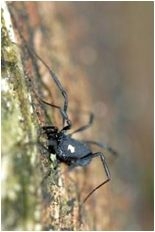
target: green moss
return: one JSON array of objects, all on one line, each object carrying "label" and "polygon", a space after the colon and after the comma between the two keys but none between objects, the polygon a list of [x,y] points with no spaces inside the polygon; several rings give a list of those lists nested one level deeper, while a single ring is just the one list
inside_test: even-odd
[{"label": "green moss", "polygon": [[26,86],[24,75],[17,46],[10,41],[8,33],[3,16],[3,11],[2,14],[2,112],[2,172],[2,212],[3,230],[32,230],[36,223],[35,212],[38,208],[39,190],[38,192],[39,181],[36,157],[38,156],[36,145],[30,145],[30,141],[36,141],[36,133],[38,125],[31,106],[31,100],[29,92]]}]

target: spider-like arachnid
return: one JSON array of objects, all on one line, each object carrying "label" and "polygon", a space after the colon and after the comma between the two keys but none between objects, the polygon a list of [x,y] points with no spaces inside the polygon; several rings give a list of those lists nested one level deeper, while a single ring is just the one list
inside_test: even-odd
[{"label": "spider-like arachnid", "polygon": [[51,77],[57,86],[61,93],[64,99],[63,107],[58,106],[47,102],[41,99],[40,100],[45,104],[58,109],[62,117],[63,125],[61,129],[58,129],[58,127],[52,125],[50,126],[42,126],[43,133],[47,136],[47,149],[50,154],[55,154],[57,159],[58,160],[68,165],[69,169],[72,169],[78,166],[82,166],[83,167],[89,164],[94,157],[100,157],[104,169],[107,177],[108,178],[96,187],[84,198],[83,203],[85,203],[88,198],[98,189],[105,184],[111,180],[111,176],[104,154],[101,152],[95,152],[94,154],[90,147],[91,144],[96,145],[107,150],[114,155],[118,155],[116,151],[106,144],[101,143],[94,141],[80,141],[73,138],[72,137],[75,133],[83,131],[92,125],[94,117],[91,112],[90,115],[89,122],[85,125],[76,130],[71,133],[67,133],[72,127],[72,123],[68,116],[68,97],[67,93],[56,75],[48,65],[44,62],[42,58],[38,56],[35,52],[28,48],[29,52],[40,60],[49,72]]}]

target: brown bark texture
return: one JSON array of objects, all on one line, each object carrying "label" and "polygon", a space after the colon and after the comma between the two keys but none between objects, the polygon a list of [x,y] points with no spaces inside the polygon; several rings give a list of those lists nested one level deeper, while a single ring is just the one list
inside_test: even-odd
[{"label": "brown bark texture", "polygon": [[[40,135],[41,127],[45,125],[54,125],[61,129],[62,120],[59,112],[51,107],[41,103],[38,96],[50,103],[58,105],[63,105],[63,100],[62,95],[52,79],[46,67],[33,54],[33,50],[49,65],[56,74],[64,87],[67,91],[69,99],[69,114],[73,124],[73,130],[84,124],[88,121],[89,115],[87,112],[94,109],[91,102],[91,90],[89,79],[81,67],[72,60],[72,50],[68,43],[68,37],[76,41],[83,29],[76,31],[76,24],[70,31],[69,35],[65,29],[65,24],[55,6],[54,2],[49,3],[48,5],[43,2],[7,2],[8,12],[11,19],[10,29],[6,25],[5,13],[6,9],[2,10],[2,95],[2,160],[4,171],[4,177],[2,181],[2,214],[3,230],[113,230],[121,228],[122,219],[115,221],[116,209],[127,211],[130,203],[128,199],[124,197],[120,201],[120,196],[114,194],[111,190],[110,184],[105,185],[102,189],[95,193],[81,208],[80,205],[85,196],[98,184],[103,181],[106,176],[99,162],[89,167],[77,169],[68,172],[66,166],[57,162],[56,157],[52,155],[48,159],[48,153],[45,148],[38,143],[38,137],[44,145],[47,139]],[[94,128],[90,128],[82,135],[78,132],[75,138],[89,140],[93,138],[94,132]],[[13,42],[9,35],[9,30],[11,30],[15,37]],[[91,53],[86,53],[90,57],[84,56],[89,63],[91,61]],[[121,179],[118,185],[121,186]],[[98,132],[98,127],[94,133]]]}]

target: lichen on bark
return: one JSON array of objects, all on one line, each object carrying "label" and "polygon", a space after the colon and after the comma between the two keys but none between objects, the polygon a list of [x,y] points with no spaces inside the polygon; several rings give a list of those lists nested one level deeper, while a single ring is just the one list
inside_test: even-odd
[{"label": "lichen on bark", "polygon": [[[19,53],[18,48],[11,39],[9,35],[9,29],[6,25],[6,14],[8,14],[7,9],[3,7],[2,12],[2,79],[1,81],[2,87],[2,158],[2,226],[3,230],[10,230],[14,229],[19,230],[27,230],[39,225],[39,201],[38,176],[39,171],[36,167],[36,158],[38,155],[37,147],[29,142],[36,142],[36,129],[37,125],[35,116],[34,116],[31,104],[31,98],[27,87],[25,83],[24,73]],[[10,27],[12,26],[10,20]],[[34,227],[34,221],[36,222]]]}]

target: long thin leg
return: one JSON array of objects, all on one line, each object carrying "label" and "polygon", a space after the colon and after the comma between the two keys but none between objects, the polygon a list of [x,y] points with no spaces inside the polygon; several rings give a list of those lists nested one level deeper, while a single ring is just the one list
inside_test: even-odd
[{"label": "long thin leg", "polygon": [[95,141],[87,140],[89,141],[85,140],[82,140],[83,142],[94,145],[98,146],[107,150],[113,155],[117,156],[118,154],[115,150],[108,145],[104,143],[102,143]]},{"label": "long thin leg", "polygon": [[44,65],[47,69],[51,75],[51,76],[59,89],[64,99],[64,103],[63,110],[66,114],[68,107],[68,97],[67,93],[61,84],[61,83],[54,72],[50,69],[50,68],[42,59],[39,55],[35,53],[35,51],[33,51],[33,53],[30,51],[32,54],[32,56],[34,52],[35,56],[44,64]]},{"label": "long thin leg", "polygon": [[61,107],[47,102],[43,100],[40,98],[39,98],[42,103],[43,101],[43,103],[55,108],[59,110],[61,115],[63,119],[64,122],[66,119],[67,126],[64,126],[62,130],[65,131],[65,130],[69,130],[70,129],[72,125],[71,121],[68,117],[67,113],[62,109],[61,108]]},{"label": "long thin leg", "polygon": [[88,157],[94,158],[99,156],[103,165],[107,178],[106,180],[92,190],[84,199],[82,203],[82,206],[94,192],[102,186],[111,180],[111,177],[109,169],[104,156],[103,153],[97,152],[98,153],[91,154],[84,157],[81,159]]},{"label": "long thin leg", "polygon": [[69,134],[71,136],[76,133],[79,132],[83,131],[90,127],[92,124],[94,120],[94,114],[92,113],[90,113],[89,122],[85,125],[76,130]]},{"label": "long thin leg", "polygon": [[[47,69],[49,72],[51,76],[61,93],[64,99],[64,103],[63,110],[67,115],[68,103],[68,96],[66,91],[63,87],[61,83],[54,72],[51,69],[39,55],[35,52],[33,48],[28,45],[27,44],[27,43],[24,37],[20,31],[19,29],[18,32],[21,38],[24,42],[29,53],[33,56],[37,57]],[[16,24],[16,21],[15,22]]]},{"label": "long thin leg", "polygon": [[45,104],[55,108],[59,110],[61,115],[63,119],[63,123],[66,119],[67,126],[63,127],[62,131],[63,130],[67,130],[70,129],[72,125],[70,119],[68,117],[67,113],[65,112],[64,111],[61,107],[51,103],[47,102],[44,100],[34,91],[34,92],[37,97],[39,101]]}]

